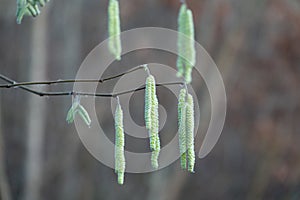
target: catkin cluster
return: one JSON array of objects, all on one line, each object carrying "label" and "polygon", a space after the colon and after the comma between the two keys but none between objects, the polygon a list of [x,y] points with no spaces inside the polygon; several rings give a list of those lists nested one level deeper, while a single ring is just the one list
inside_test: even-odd
[{"label": "catkin cluster", "polygon": [[187,8],[186,4],[182,4],[182,5],[179,12],[178,19],[178,39],[177,44],[178,52],[177,65],[178,71],[177,76],[180,77],[184,77],[186,82],[190,83],[192,79],[192,69],[195,65],[196,61],[196,52],[194,42],[194,27],[192,11],[191,10]]},{"label": "catkin cluster", "polygon": [[115,113],[115,173],[117,174],[118,178],[118,182],[119,184],[123,184],[124,183],[125,163],[125,159],[124,150],[125,140],[123,124],[123,112],[120,103],[118,102]]},{"label": "catkin cluster", "polygon": [[160,149],[159,127],[158,103],[158,100],[156,94],[156,86],[154,77],[150,74],[147,78],[146,82],[145,101],[145,119],[146,129],[147,129],[149,133],[150,143],[150,148],[152,152],[151,159],[151,163],[153,167],[153,168],[157,169],[158,167],[158,160]]},{"label": "catkin cluster", "polygon": [[178,113],[179,135],[179,146],[180,152],[181,158],[180,156],[181,165],[182,169],[188,169],[189,172],[194,172],[195,157],[194,146],[194,106],[193,99],[192,95],[188,94],[186,90],[187,89],[181,89],[179,96],[178,105]]},{"label": "catkin cluster", "polygon": [[180,156],[181,154],[180,161],[182,169],[186,169],[186,129],[185,123],[186,119],[186,91],[185,89],[181,89],[180,91],[178,103],[178,120],[179,132]]},{"label": "catkin cluster", "polygon": [[80,104],[79,100],[76,100],[76,98],[68,112],[66,120],[69,123],[73,123],[75,118],[75,115],[78,114],[87,125],[90,126],[91,122],[91,120],[88,113],[84,107]]},{"label": "catkin cluster", "polygon": [[111,0],[109,1],[108,12],[108,29],[109,37],[108,46],[109,50],[115,57],[115,59],[120,60],[121,60],[121,51],[122,51],[121,47],[120,30],[121,30],[120,25],[119,7],[119,3],[118,0]]},{"label": "catkin cluster", "polygon": [[27,15],[35,17],[39,15],[40,13],[39,6],[43,7],[50,0],[17,0],[17,23],[20,24],[24,16]]}]

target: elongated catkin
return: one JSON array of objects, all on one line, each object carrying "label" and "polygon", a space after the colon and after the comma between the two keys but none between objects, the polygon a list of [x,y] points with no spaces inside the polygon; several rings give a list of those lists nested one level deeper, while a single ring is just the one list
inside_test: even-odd
[{"label": "elongated catkin", "polygon": [[186,55],[187,61],[185,67],[185,79],[187,83],[190,83],[192,79],[191,75],[192,73],[192,69],[194,66],[196,62],[196,57],[195,59],[196,54],[194,42],[194,27],[192,11],[191,10],[187,10],[186,27],[186,31],[185,33],[188,38],[187,37],[186,44]]},{"label": "elongated catkin", "polygon": [[187,98],[186,107],[186,131],[187,145],[187,149],[188,167],[188,171],[190,172],[194,172],[195,159],[194,144],[194,106],[193,99],[192,95],[188,94]]},{"label": "elongated catkin", "polygon": [[[151,132],[150,136],[152,143],[151,141],[152,154],[151,159],[152,167],[155,169],[157,169],[159,165],[158,162],[159,155],[160,151],[160,147],[159,128],[159,122],[158,105],[158,101],[156,95],[152,95],[153,100],[151,112]],[[154,94],[156,94],[157,93],[155,91],[152,90],[152,92],[155,92]]]},{"label": "elongated catkin", "polygon": [[149,130],[150,130],[151,126],[151,116],[152,98],[152,93],[151,93],[153,85],[155,85],[155,81],[153,76],[151,75],[149,76],[148,76],[146,80],[145,97],[145,112],[144,110],[145,114],[144,114],[146,129]]},{"label": "elongated catkin", "polygon": [[177,46],[178,50],[177,65],[178,70],[177,75],[178,77],[182,77],[184,74],[184,61],[183,56],[184,58],[185,48],[184,37],[186,24],[185,26],[186,18],[186,11],[187,9],[186,4],[182,4],[182,5],[179,12],[178,19],[177,24],[178,22],[178,35]]},{"label": "elongated catkin", "polygon": [[115,113],[115,172],[117,173],[118,177],[118,182],[119,184],[123,184],[124,183],[125,163],[125,159],[124,150],[125,140],[123,124],[123,112],[121,106],[118,101]]},{"label": "elongated catkin", "polygon": [[187,148],[186,143],[186,104],[184,104],[181,109],[181,119],[179,129],[179,147],[181,156],[180,159],[181,167],[182,169],[186,169],[187,167],[187,163],[186,152]]},{"label": "elongated catkin", "polygon": [[180,157],[181,167],[182,169],[186,169],[186,139],[185,120],[185,106],[186,94],[186,90],[181,88],[178,101],[178,117],[179,137],[179,141]]},{"label": "elongated catkin", "polygon": [[151,86],[151,106],[150,117],[151,121],[150,134],[150,149],[152,150],[156,150],[156,142],[158,131],[157,123],[158,119],[158,103],[156,93],[156,89],[155,80],[153,76],[152,75],[149,77],[152,77]]},{"label": "elongated catkin", "polygon": [[151,160],[152,167],[156,169],[158,168],[158,160],[160,149],[159,127],[159,123],[158,104],[158,100],[156,94],[156,89],[155,78],[151,75],[149,75],[146,80],[145,97],[145,119],[146,129],[147,129],[149,133],[150,149],[152,151]]},{"label": "elongated catkin", "polygon": [[121,60],[121,51],[122,51],[121,47],[120,30],[121,32],[120,23],[119,8],[119,4],[118,0],[111,0],[109,1],[108,12],[108,30],[109,36],[108,47],[110,52],[114,55],[117,60]]},{"label": "elongated catkin", "polygon": [[182,4],[182,5],[179,12],[178,19],[178,39],[177,44],[178,52],[177,65],[178,71],[177,76],[180,77],[184,76],[186,82],[189,83],[191,82],[191,75],[192,69],[196,62],[195,56],[196,54],[194,42],[194,27],[192,11],[187,8],[186,4]]}]

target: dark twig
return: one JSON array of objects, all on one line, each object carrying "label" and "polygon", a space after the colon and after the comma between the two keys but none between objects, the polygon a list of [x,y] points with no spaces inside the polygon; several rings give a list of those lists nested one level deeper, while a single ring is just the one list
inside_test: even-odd
[{"label": "dark twig", "polygon": [[0,79],[7,81],[10,84],[0,84],[0,88],[10,88],[23,86],[36,85],[50,85],[55,84],[72,83],[76,83],[74,82],[80,83],[78,82],[85,83],[102,83],[113,79],[118,78],[129,73],[131,73],[140,69],[144,69],[144,65],[140,65],[125,72],[109,77],[102,79],[66,79],[62,80],[46,81],[27,82],[19,82],[17,83],[5,76],[0,74]]},{"label": "dark twig", "polygon": [[[0,74],[0,79],[1,79],[9,83],[9,84],[5,85],[1,85],[4,87],[0,87],[1,88],[19,88],[33,94],[40,96],[69,96],[73,95],[80,96],[104,97],[115,97],[126,94],[138,91],[143,90],[145,89],[145,85],[142,86],[138,88],[116,93],[89,93],[72,91],[60,92],[45,92],[32,89],[26,86],[27,85],[49,84],[59,83],[76,82],[98,82],[101,80],[64,80],[52,81],[32,82],[28,82],[18,83],[11,79],[5,76]],[[132,72],[142,68],[144,68],[144,66],[139,66],[128,71],[108,78],[102,79],[102,82],[116,78]],[[160,83],[155,85],[159,87],[171,85],[184,85],[184,82],[170,82],[168,83]]]},{"label": "dark twig", "polygon": [[[145,89],[145,85],[143,86],[142,86],[138,88],[126,91],[113,94],[112,93],[112,97],[120,96],[121,95],[130,93],[138,91],[143,90]],[[158,87],[172,85],[182,85],[185,83],[183,82],[171,82],[167,83],[159,83],[155,85]]]}]

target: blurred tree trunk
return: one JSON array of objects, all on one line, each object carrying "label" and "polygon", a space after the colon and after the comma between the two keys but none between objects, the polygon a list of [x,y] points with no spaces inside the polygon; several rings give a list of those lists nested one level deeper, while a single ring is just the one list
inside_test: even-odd
[{"label": "blurred tree trunk", "polygon": [[[40,193],[42,181],[42,174],[43,152],[43,145],[45,129],[45,99],[32,95],[29,97],[28,114],[28,125],[27,132],[28,130],[27,151],[27,157],[25,165],[26,168],[25,173],[26,180],[25,181],[24,200],[36,200],[40,199]],[[31,67],[29,76],[29,80],[46,80],[47,49],[47,43],[46,45],[47,37],[47,9],[44,9],[42,15],[40,16],[34,21],[31,42],[32,40],[31,59]]]},{"label": "blurred tree trunk", "polygon": [[[59,56],[57,66],[60,68],[51,73],[64,77],[75,76],[81,63],[81,21],[83,0],[73,0],[72,3],[65,1],[60,2],[59,5],[55,5],[55,11],[57,14],[53,20],[56,25],[56,34],[59,33],[59,37],[62,41],[61,46],[61,54],[56,56]],[[64,156],[64,157],[61,163],[62,179],[59,197],[60,199],[69,200],[81,199],[82,192],[85,190],[84,185],[81,185],[81,175],[78,169],[78,165],[77,161],[78,157],[78,149],[80,146],[80,141],[75,128],[73,128],[73,125],[66,127],[67,123],[63,122],[62,126],[68,130],[64,136],[64,140],[67,145],[60,149]],[[65,116],[66,113],[71,104],[71,97],[69,97],[60,102],[60,111],[56,112],[56,115]],[[65,85],[65,91],[73,85]],[[56,156],[54,153],[52,156]]]},{"label": "blurred tree trunk", "polygon": [[[11,200],[11,192],[7,177],[6,172],[6,160],[4,156],[5,156],[5,148],[3,138],[2,120],[1,116],[3,115],[0,115],[0,195],[1,199],[6,200]],[[0,114],[1,112],[1,99],[0,97]]]}]

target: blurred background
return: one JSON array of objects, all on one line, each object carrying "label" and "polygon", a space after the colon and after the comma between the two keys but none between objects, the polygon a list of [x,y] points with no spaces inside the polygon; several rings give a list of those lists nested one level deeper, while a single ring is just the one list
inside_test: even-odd
[{"label": "blurred background", "polygon": [[[17,89],[0,89],[0,184],[1,200],[11,200],[60,199],[64,200],[87,199],[154,199],[158,200],[195,199],[288,199],[295,200],[300,199],[300,103],[300,0],[186,0],[194,15],[197,41],[207,50],[216,63],[224,79],[228,101],[227,117],[222,135],[214,149],[206,158],[196,160],[195,174],[189,174],[181,170],[178,161],[168,167],[152,173],[142,174],[125,174],[125,186],[119,186],[113,170],[105,166],[92,157],[80,141],[74,126],[65,123],[65,117],[71,103],[71,97],[59,97],[41,98]],[[30,17],[25,18],[20,26],[15,23],[16,2],[11,0],[1,0],[0,13],[0,73],[18,81],[27,81],[50,80],[74,78],[81,63],[86,56],[94,47],[107,38],[107,9],[108,1],[98,0],[69,0],[51,1],[41,11],[42,15],[34,19]],[[151,26],[177,29],[177,15],[180,5],[179,0],[120,0],[122,30]],[[132,55],[125,56],[121,63],[114,63],[105,75],[115,74],[139,64],[149,62],[161,62],[175,67],[176,57],[164,56],[148,56],[156,53],[143,51]],[[100,99],[96,103],[99,120],[113,141],[113,120],[108,99]],[[132,101],[141,103],[132,104],[132,114],[137,123],[142,125],[143,92],[133,95]],[[168,142],[176,130],[176,116],[168,117],[166,126],[161,133],[163,145]],[[157,92],[167,110],[176,107],[176,100],[161,89]],[[194,75],[193,86],[200,98],[207,95],[207,90],[198,76]],[[196,151],[200,146],[208,121],[202,120],[197,139]],[[52,91],[60,91],[73,89],[71,84],[37,88]],[[205,119],[209,119],[210,103],[204,99],[200,104]],[[132,150],[134,145],[148,145],[147,141],[138,143],[133,140],[125,147]],[[114,81],[98,90],[110,92]]]}]

